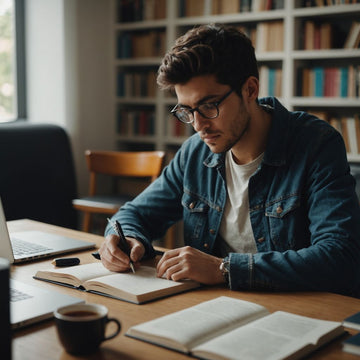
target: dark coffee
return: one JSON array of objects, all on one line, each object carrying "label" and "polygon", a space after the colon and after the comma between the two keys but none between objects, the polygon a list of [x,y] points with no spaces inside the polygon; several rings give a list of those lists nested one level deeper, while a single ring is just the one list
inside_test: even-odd
[{"label": "dark coffee", "polygon": [[74,310],[76,311],[71,311],[64,313],[65,316],[78,317],[84,317],[95,316],[99,315],[98,313],[89,311],[79,310]]},{"label": "dark coffee", "polygon": [[[122,326],[118,320],[107,316],[108,311],[105,306],[96,304],[79,304],[61,308],[54,312],[55,320],[60,341],[68,353],[75,355],[85,355],[95,352],[102,342],[113,338],[119,334]],[[110,335],[105,335],[107,324],[111,322],[116,324],[116,330]]]}]

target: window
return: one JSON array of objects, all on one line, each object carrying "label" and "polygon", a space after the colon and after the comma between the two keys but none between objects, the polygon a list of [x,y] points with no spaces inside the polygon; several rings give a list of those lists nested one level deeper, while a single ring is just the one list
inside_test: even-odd
[{"label": "window", "polygon": [[24,35],[24,8],[23,0],[0,0],[0,122],[10,121],[25,116],[25,68]]}]

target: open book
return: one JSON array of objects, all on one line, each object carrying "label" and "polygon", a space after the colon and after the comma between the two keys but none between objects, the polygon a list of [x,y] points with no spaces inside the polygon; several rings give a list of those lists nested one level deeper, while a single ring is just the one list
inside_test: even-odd
[{"label": "open book", "polygon": [[111,272],[104,267],[101,262],[93,263],[59,269],[41,270],[36,273],[34,278],[72,287],[134,303],[139,304],[194,288],[199,287],[201,284],[188,280],[178,282],[156,277],[156,269],[148,266],[142,266],[137,269],[135,274],[131,272],[123,273]]},{"label": "open book", "polygon": [[297,359],[304,356],[344,332],[341,323],[315,319],[279,311],[271,314],[261,305],[233,298],[222,296],[186,309],[131,327],[125,335],[201,358],[210,360],[245,359],[273,360],[278,359]]}]

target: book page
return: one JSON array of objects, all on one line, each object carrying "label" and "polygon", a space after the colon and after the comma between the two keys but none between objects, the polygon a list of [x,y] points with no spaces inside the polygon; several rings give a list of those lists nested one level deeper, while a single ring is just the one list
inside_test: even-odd
[{"label": "book page", "polygon": [[[241,358],[248,359],[271,360],[282,359],[294,354],[290,359],[296,359],[303,356],[308,352],[334,337],[340,335],[343,331],[340,323],[320,320],[278,311],[268,316],[264,317],[242,327],[236,329],[215,339],[200,345],[193,350],[193,354],[197,356],[212,360],[223,359],[237,359]],[[330,332],[329,338],[316,344],[320,337]],[[307,346],[312,343],[315,346]]]},{"label": "book page", "polygon": [[129,272],[125,273],[113,273],[106,276],[88,280],[83,284],[86,290],[108,295],[120,299],[125,300],[139,304],[151,300],[194,288],[198,287],[201,285],[195,281],[186,280],[179,282],[168,280],[165,278],[158,278],[156,275],[156,270],[154,267],[142,266],[136,270],[136,273]]},{"label": "book page", "polygon": [[268,313],[265,308],[257,304],[233,298],[223,296],[217,298],[169,315],[132,327],[127,334],[136,337],[168,347],[182,351],[187,352],[193,347],[201,343],[243,324],[253,320]]},{"label": "book page", "polygon": [[124,273],[112,273],[104,277],[100,277],[87,281],[85,285],[87,290],[102,291],[107,292],[106,289],[114,288],[112,294],[116,295],[116,290],[119,289],[137,296],[143,294],[172,287],[180,286],[184,282],[178,282],[157,277],[155,267],[142,266],[137,269],[135,273],[130,272]]},{"label": "book page", "polygon": [[37,278],[50,280],[65,283],[71,284],[75,286],[79,286],[85,281],[94,278],[112,274],[115,273],[108,270],[103,266],[101,262],[92,263],[64,268],[59,268],[41,271],[38,271],[35,276]]}]

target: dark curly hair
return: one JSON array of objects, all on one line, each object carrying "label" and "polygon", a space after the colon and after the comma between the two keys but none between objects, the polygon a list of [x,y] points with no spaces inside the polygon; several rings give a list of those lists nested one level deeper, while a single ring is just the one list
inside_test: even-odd
[{"label": "dark curly hair", "polygon": [[184,84],[194,77],[204,75],[215,75],[218,82],[222,84],[227,84],[232,88],[240,95],[241,87],[249,76],[259,77],[257,62],[254,49],[250,40],[243,32],[236,28],[219,24],[210,24],[197,27],[190,30],[185,34],[177,39],[173,48],[168,51],[164,57],[158,71],[157,82],[161,89],[173,89],[176,84]]}]

